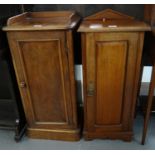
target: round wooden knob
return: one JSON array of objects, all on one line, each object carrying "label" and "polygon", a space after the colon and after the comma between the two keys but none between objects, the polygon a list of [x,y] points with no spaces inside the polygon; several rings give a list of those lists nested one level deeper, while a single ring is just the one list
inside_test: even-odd
[{"label": "round wooden knob", "polygon": [[25,88],[26,87],[26,83],[25,82],[21,82],[20,85],[21,88]]},{"label": "round wooden knob", "polygon": [[105,22],[106,22],[106,18],[103,18],[102,21]]}]

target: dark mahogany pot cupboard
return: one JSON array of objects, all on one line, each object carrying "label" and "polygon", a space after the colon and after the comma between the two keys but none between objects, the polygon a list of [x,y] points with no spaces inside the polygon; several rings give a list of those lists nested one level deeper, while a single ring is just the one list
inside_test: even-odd
[{"label": "dark mahogany pot cupboard", "polygon": [[134,20],[134,18],[109,9],[107,9],[84,19],[79,28],[78,31],[81,32],[82,40],[82,52],[84,87],[84,135],[85,139],[104,138],[117,139],[121,139],[127,141],[131,141],[133,134],[133,124],[134,112],[137,94],[139,77],[141,58],[143,46],[144,31],[149,31],[150,27],[146,24],[142,22]]},{"label": "dark mahogany pot cupboard", "polygon": [[10,18],[7,23],[7,26],[2,29],[7,32],[7,33],[13,61],[19,88],[22,99],[28,125],[27,136],[34,138],[57,139],[60,140],[73,140],[71,141],[79,140],[79,131],[77,120],[77,109],[75,92],[75,88],[73,50],[73,35],[80,18],[75,12],[63,11],[61,12],[29,12]]}]

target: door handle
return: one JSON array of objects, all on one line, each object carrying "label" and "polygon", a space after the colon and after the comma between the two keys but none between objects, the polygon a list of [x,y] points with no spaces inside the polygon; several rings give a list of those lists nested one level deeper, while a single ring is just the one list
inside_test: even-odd
[{"label": "door handle", "polygon": [[26,87],[26,83],[23,81],[24,82],[20,82],[20,84],[19,84],[21,88],[25,88]]},{"label": "door handle", "polygon": [[87,94],[87,96],[93,96],[95,91],[94,89],[94,85],[91,81],[88,85]]}]

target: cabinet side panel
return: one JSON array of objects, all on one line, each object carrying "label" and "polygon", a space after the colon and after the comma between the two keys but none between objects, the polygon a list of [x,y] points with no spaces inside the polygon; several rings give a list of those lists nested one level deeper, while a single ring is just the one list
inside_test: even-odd
[{"label": "cabinet side panel", "polygon": [[96,59],[97,57],[96,66],[96,75],[97,80],[96,78],[97,83],[96,88],[97,92],[96,93],[97,97],[96,112],[96,125],[118,125],[122,123],[121,117],[122,118],[123,101],[125,73],[126,68],[127,50],[127,41],[111,41],[105,42],[100,41],[102,42],[96,42]]}]

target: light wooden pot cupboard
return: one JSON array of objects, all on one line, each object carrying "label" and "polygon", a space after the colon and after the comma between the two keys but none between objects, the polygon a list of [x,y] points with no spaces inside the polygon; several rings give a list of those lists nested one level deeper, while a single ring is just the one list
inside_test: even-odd
[{"label": "light wooden pot cupboard", "polygon": [[107,9],[84,19],[79,28],[78,31],[81,32],[82,40],[82,61],[83,65],[84,91],[84,137],[88,140],[96,138],[100,138],[121,139],[127,141],[131,141],[133,134],[133,123],[135,104],[137,95],[141,58],[143,46],[144,31],[149,31],[150,27],[146,24],[142,22],[136,20],[132,17],[123,14],[109,9]]},{"label": "light wooden pot cupboard", "polygon": [[80,19],[80,17],[75,12],[63,11],[59,12],[29,12],[10,18],[7,23],[7,26],[2,29],[7,32],[7,34],[17,79],[27,120],[28,124],[27,135],[32,138],[56,139],[61,140],[70,140],[72,141],[79,140],[79,130],[77,120],[77,111],[74,73],[73,46],[73,33]]}]

